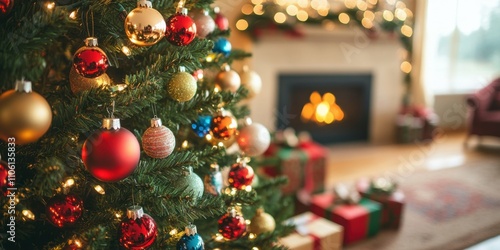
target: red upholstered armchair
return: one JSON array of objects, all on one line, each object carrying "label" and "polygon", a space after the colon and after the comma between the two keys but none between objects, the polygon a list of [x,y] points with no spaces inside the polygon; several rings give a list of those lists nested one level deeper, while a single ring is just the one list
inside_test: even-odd
[{"label": "red upholstered armchair", "polygon": [[467,98],[467,103],[469,107],[468,128],[468,134],[467,139],[469,139],[471,135],[484,136],[491,136],[500,137],[500,78],[497,78],[489,84]]}]

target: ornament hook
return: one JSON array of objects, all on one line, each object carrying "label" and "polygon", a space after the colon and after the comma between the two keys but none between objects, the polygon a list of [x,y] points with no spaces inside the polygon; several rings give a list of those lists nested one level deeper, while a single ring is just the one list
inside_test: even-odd
[{"label": "ornament hook", "polygon": [[185,1],[184,0],[180,0],[178,4],[177,8],[180,9],[184,8]]},{"label": "ornament hook", "polygon": [[110,112],[109,107],[106,107],[106,110],[110,118],[112,118],[112,119],[116,117],[114,117],[115,107],[115,101],[113,100],[111,104],[112,109]]},{"label": "ornament hook", "polygon": [[[93,37],[94,35],[94,14],[92,10],[90,8],[86,13],[86,23],[87,33],[89,37]],[[88,18],[90,12],[91,18],[91,30],[89,29],[89,25]]]},{"label": "ornament hook", "polygon": [[157,108],[155,103],[152,103],[151,106],[152,111],[154,119],[155,118],[157,118]]}]

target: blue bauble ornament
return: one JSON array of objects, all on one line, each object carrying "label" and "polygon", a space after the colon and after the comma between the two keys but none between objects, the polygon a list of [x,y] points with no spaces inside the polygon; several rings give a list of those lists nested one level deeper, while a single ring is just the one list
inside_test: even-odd
[{"label": "blue bauble ornament", "polygon": [[197,234],[197,230],[195,225],[189,224],[191,225],[186,226],[185,229],[185,233],[178,242],[176,248],[178,250],[204,250],[204,244],[203,240],[199,234]]},{"label": "blue bauble ornament", "polygon": [[232,49],[231,43],[225,38],[218,38],[214,43],[214,47],[212,51],[216,53],[221,53],[227,56],[229,55]]},{"label": "blue bauble ornament", "polygon": [[204,137],[205,135],[209,133],[211,124],[212,117],[208,115],[204,116],[199,116],[197,121],[193,122],[191,125],[191,127],[195,133],[197,135],[200,137]]}]

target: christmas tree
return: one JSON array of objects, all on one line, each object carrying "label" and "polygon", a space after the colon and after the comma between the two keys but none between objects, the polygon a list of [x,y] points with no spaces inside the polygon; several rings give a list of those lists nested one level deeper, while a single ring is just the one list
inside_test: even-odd
[{"label": "christmas tree", "polygon": [[217,11],[212,0],[185,1],[83,0],[74,1],[62,0],[0,0],[0,127],[0,174],[2,226],[0,248],[13,249],[200,249],[236,249],[280,249],[277,239],[291,230],[281,223],[292,214],[290,200],[279,193],[279,186],[287,181],[283,178],[269,179],[255,175],[256,159],[269,145],[269,131],[259,123],[249,123],[250,110],[243,104],[255,91],[244,79],[259,80],[246,75],[254,72],[237,72],[231,68],[232,62],[250,57],[248,52],[231,48],[227,19]]}]

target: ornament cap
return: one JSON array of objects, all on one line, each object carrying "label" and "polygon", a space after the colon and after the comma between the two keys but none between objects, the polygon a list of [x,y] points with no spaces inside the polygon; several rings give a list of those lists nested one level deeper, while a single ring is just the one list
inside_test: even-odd
[{"label": "ornament cap", "polygon": [[197,229],[195,225],[191,224],[190,224],[185,227],[185,233],[187,236],[191,236],[197,234]]},{"label": "ornament cap", "polygon": [[251,125],[253,122],[251,118],[251,117],[248,116],[244,118],[244,125],[247,126]]},{"label": "ornament cap", "polygon": [[230,66],[228,65],[230,64],[225,64],[222,66],[222,70],[227,72],[231,70]]},{"label": "ornament cap", "polygon": [[86,41],[84,41],[86,46],[90,47],[94,47],[98,46],[98,39],[95,37],[89,37],[84,40]]},{"label": "ornament cap", "polygon": [[249,72],[249,68],[248,65],[244,65],[243,68],[243,72]]},{"label": "ornament cap", "polygon": [[104,118],[102,124],[102,128],[109,130],[117,130],[121,128],[120,119],[116,118]]},{"label": "ornament cap", "polygon": [[162,126],[162,122],[160,118],[156,117],[155,117],[151,119],[151,127],[160,127]]},{"label": "ornament cap", "polygon": [[257,209],[256,212],[256,216],[260,215],[264,213],[264,209],[261,207]]},{"label": "ornament cap", "polygon": [[186,70],[185,66],[179,66],[179,72],[186,72]]},{"label": "ornament cap", "polygon": [[218,172],[220,168],[218,164],[216,163],[214,163],[210,165],[210,168],[211,172]]},{"label": "ornament cap", "polygon": [[144,0],[139,0],[137,3],[137,7],[140,8],[152,8],[152,3],[150,1]]},{"label": "ornament cap", "polygon": [[214,6],[214,13],[218,14],[219,12],[220,14],[220,9],[217,5],[215,8]]},{"label": "ornament cap", "polygon": [[31,81],[19,80],[17,80],[15,84],[15,89],[17,92],[21,92],[30,93],[32,92],[32,85]]},{"label": "ornament cap", "polygon": [[231,111],[225,110],[225,109],[221,107],[222,108],[219,108],[216,115],[219,116],[230,116],[233,115],[229,112]]},{"label": "ornament cap", "polygon": [[137,205],[134,205],[127,208],[127,218],[134,220],[142,218],[144,214],[143,208],[142,207]]},{"label": "ornament cap", "polygon": [[176,13],[183,15],[187,15],[188,13],[188,9],[183,7],[179,7],[176,9]]},{"label": "ornament cap", "polygon": [[238,213],[238,212],[234,206],[232,206],[227,209],[227,213],[232,217],[236,217]]},{"label": "ornament cap", "polygon": [[189,175],[193,174],[193,167],[191,166],[187,166],[189,167],[184,167],[183,171],[183,175],[185,176],[189,176]]}]

